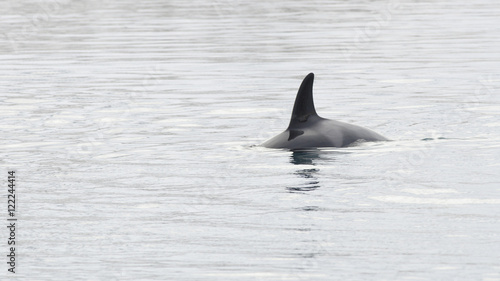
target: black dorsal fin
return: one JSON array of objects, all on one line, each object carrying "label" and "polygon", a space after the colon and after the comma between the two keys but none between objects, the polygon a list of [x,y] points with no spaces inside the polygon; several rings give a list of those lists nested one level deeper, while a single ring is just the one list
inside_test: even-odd
[{"label": "black dorsal fin", "polygon": [[304,79],[298,91],[293,109],[293,110],[289,127],[297,123],[302,122],[306,122],[310,116],[317,116],[314,105],[313,98],[313,88],[314,74],[310,72]]}]

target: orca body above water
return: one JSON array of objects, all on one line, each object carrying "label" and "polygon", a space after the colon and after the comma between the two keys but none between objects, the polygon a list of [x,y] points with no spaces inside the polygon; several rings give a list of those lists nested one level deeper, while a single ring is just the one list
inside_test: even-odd
[{"label": "orca body above water", "polygon": [[389,140],[377,133],[365,128],[358,126],[333,120],[326,119],[319,116],[316,112],[314,105],[312,91],[313,88],[314,74],[310,73],[304,79],[298,91],[295,102],[289,126],[285,131],[263,143],[262,146],[269,148],[283,148],[292,150],[325,147],[345,147],[350,145],[359,140],[370,141],[382,141]]}]

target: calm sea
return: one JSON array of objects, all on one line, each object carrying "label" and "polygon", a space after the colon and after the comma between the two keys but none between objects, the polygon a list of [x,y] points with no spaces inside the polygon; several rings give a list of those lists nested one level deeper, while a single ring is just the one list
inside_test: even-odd
[{"label": "calm sea", "polygon": [[[55,0],[47,1],[3,1],[0,22],[0,172],[1,189],[0,274],[1,280],[435,280],[500,280],[500,3],[492,0],[466,1],[228,1],[170,1]],[[297,152],[261,148],[257,145],[286,129],[299,83],[308,72],[315,72],[315,103],[321,117],[362,125],[390,138],[390,142],[360,144],[354,147]],[[16,170],[16,274],[9,272],[7,177],[7,171]]]}]

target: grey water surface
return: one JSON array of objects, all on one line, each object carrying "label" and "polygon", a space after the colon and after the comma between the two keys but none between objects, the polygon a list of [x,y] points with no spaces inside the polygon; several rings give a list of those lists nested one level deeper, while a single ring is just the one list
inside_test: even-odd
[{"label": "grey water surface", "polygon": [[[0,22],[0,156],[2,187],[0,280],[500,280],[500,3],[493,0],[465,1],[227,1],[129,1],[90,1],[53,0],[49,1],[3,1]],[[353,147],[294,152],[262,148],[257,145],[287,128],[295,95],[304,75],[315,72],[315,102],[319,116],[368,127],[393,141],[361,144]],[[7,171],[16,169],[16,242],[16,274],[7,271]]]}]

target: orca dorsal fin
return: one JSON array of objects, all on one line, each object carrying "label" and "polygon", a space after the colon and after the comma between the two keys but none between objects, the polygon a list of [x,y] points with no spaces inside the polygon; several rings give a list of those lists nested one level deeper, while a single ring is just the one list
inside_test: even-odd
[{"label": "orca dorsal fin", "polygon": [[313,99],[313,87],[314,75],[313,73],[309,73],[302,82],[297,94],[294,105],[291,118],[289,127],[300,122],[306,122],[310,116],[318,116],[315,109]]}]

